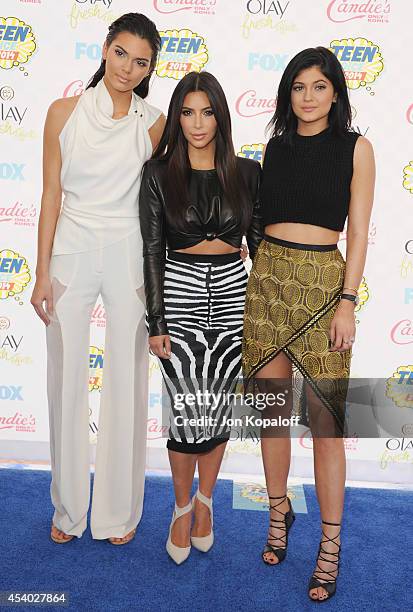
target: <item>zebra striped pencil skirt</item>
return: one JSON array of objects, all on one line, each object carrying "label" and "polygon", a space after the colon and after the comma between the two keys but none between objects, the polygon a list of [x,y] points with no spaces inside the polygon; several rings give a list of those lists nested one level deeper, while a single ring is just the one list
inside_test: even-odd
[{"label": "zebra striped pencil skirt", "polygon": [[234,392],[240,376],[244,305],[248,277],[239,253],[208,255],[191,254],[169,251],[166,260],[164,283],[165,316],[171,341],[171,358],[159,360],[167,392],[169,424],[169,437],[167,448],[178,452],[193,453],[207,452],[229,439],[230,429],[224,422],[231,416],[231,404],[226,399],[226,394]]}]

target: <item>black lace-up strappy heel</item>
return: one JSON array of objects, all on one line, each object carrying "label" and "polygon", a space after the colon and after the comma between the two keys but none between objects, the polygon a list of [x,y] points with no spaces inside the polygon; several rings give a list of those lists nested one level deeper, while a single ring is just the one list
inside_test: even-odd
[{"label": "black lace-up strappy heel", "polygon": [[[337,535],[332,538],[328,537],[323,529],[322,532],[323,538],[320,543],[317,559],[317,568],[310,579],[308,589],[309,598],[315,602],[321,602],[326,601],[332,598],[336,591],[336,582],[339,571],[339,558],[341,547],[337,540],[340,535],[341,529],[340,529]],[[324,588],[328,595],[322,599],[311,597],[310,592],[311,590],[319,587]],[[333,542],[338,549],[334,552],[329,552],[324,549],[322,545],[328,542]],[[334,569],[330,571],[322,570],[318,562],[321,561],[335,565]],[[341,527],[341,524],[339,524],[322,521],[322,524],[333,526]],[[320,575],[329,575],[330,581],[320,577]]]},{"label": "black lace-up strappy heel", "polygon": [[[273,519],[270,514],[270,528],[267,542],[262,553],[263,562],[269,565],[277,565],[285,559],[287,550],[288,540],[288,533],[295,519],[295,515],[291,505],[290,499],[285,495],[280,497],[273,497],[269,496],[269,503],[270,513],[272,509],[284,518],[280,519]],[[274,553],[278,559],[278,563],[271,563],[265,560],[264,555],[267,553]],[[281,512],[278,508],[286,498],[288,500],[289,510],[285,513]],[[271,534],[271,528],[275,528],[284,530],[285,534],[279,537],[273,536]],[[272,504],[270,500],[282,500],[275,504]],[[277,543],[281,543],[281,547],[276,545]]]}]

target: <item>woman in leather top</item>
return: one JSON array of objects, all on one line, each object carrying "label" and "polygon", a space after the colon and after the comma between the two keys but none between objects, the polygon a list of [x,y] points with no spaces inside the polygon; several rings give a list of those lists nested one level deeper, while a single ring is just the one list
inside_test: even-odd
[{"label": "woman in leather top", "polygon": [[[227,420],[231,413],[230,393],[234,393],[241,370],[241,350],[244,306],[247,276],[240,254],[241,239],[246,235],[250,257],[254,257],[262,237],[261,221],[258,204],[258,191],[261,168],[257,162],[236,157],[232,141],[230,115],[224,92],[214,76],[206,72],[191,72],[180,81],[172,95],[164,134],[151,160],[145,164],[139,201],[141,228],[144,246],[144,274],[150,351],[158,357],[170,403],[168,450],[174,485],[176,502],[166,547],[170,556],[179,565],[189,556],[191,545],[206,553],[213,544],[212,495],[229,435]],[[190,502],[190,495],[196,464],[199,472],[199,488]],[[192,512],[194,523],[191,531]]]},{"label": "woman in leather top", "polygon": [[[243,346],[243,369],[246,382],[253,379],[262,393],[290,390],[285,404],[278,412],[267,403],[267,416],[282,416],[289,423],[292,410],[311,431],[313,442],[315,480],[322,525],[322,535],[315,569],[309,581],[308,594],[312,601],[324,601],[335,594],[340,552],[340,528],[343,509],[345,477],[345,457],[343,437],[346,433],[345,413],[352,345],[355,339],[354,309],[365,262],[374,188],[374,156],[370,141],[350,129],[351,111],[344,73],[335,55],[323,46],[299,52],[289,63],[280,81],[276,111],[270,123],[272,134],[266,148],[260,197],[265,234],[254,261],[247,289]],[[274,565],[282,562],[286,556],[289,530],[295,518],[286,490],[291,455],[290,426],[264,429],[261,434],[261,446],[270,505],[270,528],[262,556],[265,563]],[[336,246],[348,215],[346,263]]]}]

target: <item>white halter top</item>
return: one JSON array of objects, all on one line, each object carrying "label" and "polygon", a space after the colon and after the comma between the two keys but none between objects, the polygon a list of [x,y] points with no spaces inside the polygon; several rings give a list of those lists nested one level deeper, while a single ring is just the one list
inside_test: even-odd
[{"label": "white halter top", "polygon": [[142,166],[152,153],[152,146],[148,130],[158,118],[162,112],[133,93],[128,115],[120,119],[112,119],[113,105],[112,99],[102,79],[94,88],[87,89],[81,96],[60,135],[60,143],[62,158],[61,181],[64,198],[55,233],[52,255],[58,255],[85,252],[101,248],[119,241],[137,231],[140,240],[138,209],[138,199]]}]

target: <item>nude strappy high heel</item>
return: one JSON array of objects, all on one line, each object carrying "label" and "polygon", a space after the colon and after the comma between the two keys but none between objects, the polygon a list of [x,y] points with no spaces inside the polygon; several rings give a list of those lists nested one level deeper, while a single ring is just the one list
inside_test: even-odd
[{"label": "nude strappy high heel", "polygon": [[208,507],[210,512],[211,526],[211,532],[206,536],[201,537],[191,536],[191,542],[194,547],[202,552],[208,552],[212,546],[214,542],[213,521],[213,515],[212,498],[209,498],[202,494],[198,489],[192,499],[192,508],[194,508],[196,498]]},{"label": "nude strappy high heel", "polygon": [[175,563],[179,565],[185,561],[188,557],[190,553],[191,549],[191,545],[187,547],[180,547],[173,544],[171,538],[171,534],[172,528],[176,520],[189,512],[192,512],[192,503],[190,502],[184,507],[178,507],[175,503],[175,508],[169,530],[169,534],[168,539],[166,543],[166,549],[168,553]]}]

